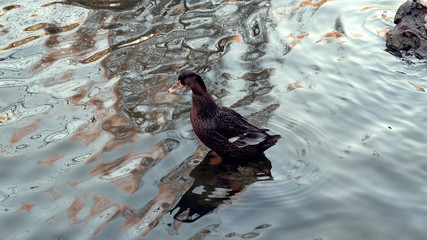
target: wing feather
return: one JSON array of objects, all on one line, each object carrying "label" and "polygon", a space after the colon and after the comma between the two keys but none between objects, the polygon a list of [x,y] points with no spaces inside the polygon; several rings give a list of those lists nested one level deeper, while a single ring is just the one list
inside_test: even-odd
[{"label": "wing feather", "polygon": [[260,129],[250,123],[242,116],[238,113],[231,109],[223,107],[223,111],[220,111],[217,115],[214,121],[217,123],[216,128],[216,132],[220,134],[231,143],[237,147],[242,148],[249,145],[255,145],[259,144],[265,140],[268,136],[266,133],[267,129]]}]

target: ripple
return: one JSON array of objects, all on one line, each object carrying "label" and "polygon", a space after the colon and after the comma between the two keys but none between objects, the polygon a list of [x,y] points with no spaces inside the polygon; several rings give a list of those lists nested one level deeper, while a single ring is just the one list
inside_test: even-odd
[{"label": "ripple", "polygon": [[34,135],[30,137],[31,140],[35,140],[40,138],[43,136],[40,134],[36,134],[38,135]]},{"label": "ripple", "polygon": [[9,195],[0,190],[0,203],[2,203],[8,199],[9,197]]},{"label": "ripple", "polygon": [[[33,52],[33,56],[27,56],[23,57],[19,52],[15,52],[14,54],[9,56],[7,61],[0,61],[0,69],[6,69],[10,72],[25,71],[33,65],[40,59],[41,55],[42,54],[37,54],[37,52]],[[12,85],[18,86],[22,85],[23,82],[24,84],[24,80],[2,80],[1,84],[0,82],[0,87],[3,87]]]},{"label": "ripple", "polygon": [[24,84],[24,81],[22,80],[8,80],[2,79],[0,82],[0,88],[5,87],[13,87],[20,86]]},{"label": "ripple", "polygon": [[93,150],[92,152],[83,154],[79,156],[65,161],[62,165],[57,171],[61,173],[65,173],[69,171],[72,168],[76,166],[82,165],[82,163],[89,159],[93,153]]},{"label": "ripple", "polygon": [[56,215],[58,215],[62,214],[64,210],[65,210],[69,207],[70,203],[70,201],[68,200],[64,200],[60,199],[60,200],[50,203],[49,205],[42,209],[36,214],[36,218],[37,218],[42,221],[47,221]]},{"label": "ripple", "polygon": [[272,126],[271,131],[282,135],[282,140],[279,139],[278,146],[271,150],[273,165],[274,166],[274,157],[281,157],[276,159],[276,162],[281,162],[279,167],[273,167],[273,176],[275,180],[286,180],[305,185],[311,184],[319,178],[323,170],[321,170],[328,161],[327,149],[324,148],[328,145],[321,142],[324,133],[321,129],[320,125],[318,126],[298,115],[293,116],[288,113],[280,114],[281,109],[278,109],[274,116],[268,123]]},{"label": "ripple", "polygon": [[28,230],[21,230],[18,232],[17,230],[17,233],[7,234],[5,235],[6,239],[4,240],[14,240],[25,239],[31,234],[31,230],[27,229]]},{"label": "ripple", "polygon": [[52,183],[56,182],[56,177],[52,176],[44,176],[33,180],[32,182],[27,184],[22,190],[25,191],[30,191],[35,190],[40,191],[45,190],[51,187]]},{"label": "ripple", "polygon": [[25,144],[22,144],[18,145],[14,148],[19,149],[24,149],[30,146],[31,145]]},{"label": "ripple", "polygon": [[76,90],[82,87],[87,85],[91,81],[87,78],[83,78],[81,79],[71,79],[65,82],[61,83],[53,84],[49,87],[45,87],[46,83],[44,84],[45,85],[38,83],[43,81],[36,81],[31,84],[26,88],[26,92],[33,94],[43,93],[47,94],[53,98],[64,99],[68,98],[76,94]]},{"label": "ripple", "polygon": [[6,120],[5,121],[1,120],[0,121],[0,125],[1,123],[5,124],[9,124],[17,121],[23,118],[26,118],[31,116],[38,115],[45,113],[46,113],[53,108],[53,106],[48,104],[31,107],[25,107],[23,102],[20,102],[9,105],[3,109],[0,109],[0,116],[5,116],[1,118]]},{"label": "ripple", "polygon": [[139,0],[80,0],[74,1],[66,0],[65,3],[70,4],[76,4],[96,9],[117,9],[121,10],[128,9],[133,7],[139,3]]},{"label": "ripple", "polygon": [[81,119],[76,119],[76,120],[68,122],[63,130],[50,134],[44,138],[45,145],[46,144],[48,144],[62,140],[69,136],[78,130],[78,128],[88,123],[90,121]]}]

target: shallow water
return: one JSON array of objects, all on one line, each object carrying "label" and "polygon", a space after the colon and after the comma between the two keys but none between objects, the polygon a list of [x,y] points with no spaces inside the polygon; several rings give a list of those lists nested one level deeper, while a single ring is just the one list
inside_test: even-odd
[{"label": "shallow water", "polygon": [[[384,0],[344,1],[107,1],[0,1],[0,181],[0,239],[353,239],[424,239],[426,235],[427,207],[425,203],[427,174],[425,151],[427,144],[427,96],[423,88],[427,86],[425,62],[398,59],[384,51],[384,33],[393,27],[392,20],[401,1]],[[189,119],[191,97],[189,91],[174,95],[166,92],[182,69],[192,69],[200,72],[218,103],[235,109],[255,123],[283,136],[258,163],[240,166],[218,165],[193,134]]]}]

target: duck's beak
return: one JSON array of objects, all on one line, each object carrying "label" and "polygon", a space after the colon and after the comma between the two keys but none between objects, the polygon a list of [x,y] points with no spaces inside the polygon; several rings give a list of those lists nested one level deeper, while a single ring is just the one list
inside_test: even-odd
[{"label": "duck's beak", "polygon": [[184,85],[183,86],[179,80],[178,80],[176,85],[168,89],[169,94],[170,93],[173,93],[182,88]]}]

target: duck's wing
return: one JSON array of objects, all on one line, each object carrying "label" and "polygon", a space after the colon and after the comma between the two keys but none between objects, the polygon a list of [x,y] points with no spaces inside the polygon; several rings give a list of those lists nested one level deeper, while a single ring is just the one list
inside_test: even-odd
[{"label": "duck's wing", "polygon": [[225,138],[231,143],[236,146],[240,148],[250,145],[257,145],[266,140],[268,136],[267,131],[269,129],[260,129],[250,123],[242,116],[238,113],[231,109],[223,107],[221,111],[217,115],[215,120],[216,124],[217,131],[216,132],[220,134]]}]

